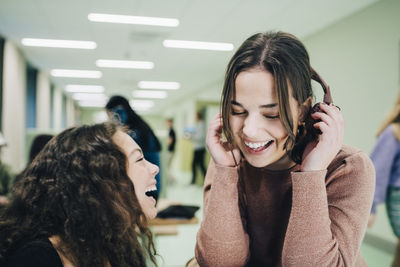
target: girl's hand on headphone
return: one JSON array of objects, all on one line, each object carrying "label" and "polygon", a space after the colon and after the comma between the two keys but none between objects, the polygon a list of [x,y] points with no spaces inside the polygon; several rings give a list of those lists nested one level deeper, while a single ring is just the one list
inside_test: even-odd
[{"label": "girl's hand on headphone", "polygon": [[214,162],[219,165],[230,167],[236,166],[240,161],[240,152],[238,148],[231,150],[230,151],[228,142],[224,142],[221,140],[222,136],[222,118],[221,113],[217,113],[211,121],[208,128],[206,140],[206,144],[209,151]]},{"label": "girl's hand on headphone", "polygon": [[310,171],[325,170],[338,153],[342,146],[344,134],[345,125],[343,117],[339,109],[332,104],[328,105],[324,103],[320,105],[321,112],[316,112],[311,115],[315,120],[322,120],[315,123],[314,127],[318,129],[323,133],[318,136],[318,140],[312,142],[307,145],[303,154],[303,158],[301,166],[301,171]]}]

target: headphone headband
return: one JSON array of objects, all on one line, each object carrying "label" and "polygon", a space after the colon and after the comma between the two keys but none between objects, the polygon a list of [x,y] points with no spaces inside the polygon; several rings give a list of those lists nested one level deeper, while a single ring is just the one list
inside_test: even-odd
[{"label": "headphone headband", "polygon": [[313,68],[311,68],[311,72],[312,72],[311,78],[317,82],[321,85],[324,91],[324,98],[323,102],[329,105],[330,104],[333,102],[332,99],[330,91],[330,88],[326,83],[320,76]]}]

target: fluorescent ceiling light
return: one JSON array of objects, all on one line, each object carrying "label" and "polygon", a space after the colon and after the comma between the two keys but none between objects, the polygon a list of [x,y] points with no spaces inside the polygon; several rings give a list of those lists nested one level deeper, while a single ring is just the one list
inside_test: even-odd
[{"label": "fluorescent ceiling light", "polygon": [[139,110],[144,111],[149,109],[153,107],[154,106],[154,102],[150,100],[132,100],[129,102],[133,109],[135,110]]},{"label": "fluorescent ceiling light", "polygon": [[55,77],[62,77],[81,78],[100,78],[102,77],[102,73],[100,71],[80,70],[57,69],[54,69],[51,71],[51,75]]},{"label": "fluorescent ceiling light", "polygon": [[133,97],[140,98],[153,98],[162,99],[167,97],[167,92],[165,91],[155,91],[141,90],[137,90],[132,93]]},{"label": "fluorescent ceiling light", "polygon": [[78,101],[78,105],[81,107],[95,107],[104,108],[106,105],[107,101]]},{"label": "fluorescent ceiling light", "polygon": [[66,92],[71,93],[103,93],[105,89],[104,88],[103,86],[95,85],[81,85],[75,84],[77,85],[70,84],[72,85],[66,85],[65,90]]},{"label": "fluorescent ceiling light", "polygon": [[168,18],[148,17],[138,16],[118,15],[112,14],[107,14],[91,13],[87,16],[90,21],[99,22],[117,23],[128,24],[133,24],[148,25],[155,26],[176,27],[180,24],[178,19]]},{"label": "fluorescent ceiling light", "polygon": [[99,67],[114,68],[123,68],[142,69],[152,69],[154,68],[154,64],[153,62],[145,61],[137,61],[117,60],[110,60],[100,59],[96,61],[96,65]]},{"label": "fluorescent ceiling light", "polygon": [[107,96],[103,94],[91,93],[76,93],[72,95],[72,97],[73,99],[79,101],[93,101],[97,102],[102,101],[107,101],[108,99],[108,97]]},{"label": "fluorescent ceiling light", "polygon": [[174,40],[164,40],[163,43],[164,47],[177,48],[195,49],[206,50],[229,51],[233,50],[234,47],[233,44],[229,43],[206,42],[194,41]]},{"label": "fluorescent ceiling light", "polygon": [[21,42],[25,46],[47,47],[60,48],[66,48],[87,49],[94,49],[98,46],[95,42],[89,41],[83,41],[65,40],[45,39],[27,38],[23,38]]},{"label": "fluorescent ceiling light", "polygon": [[138,87],[144,89],[161,89],[172,90],[176,90],[180,88],[180,84],[177,82],[170,82],[152,81],[141,81],[138,83]]}]

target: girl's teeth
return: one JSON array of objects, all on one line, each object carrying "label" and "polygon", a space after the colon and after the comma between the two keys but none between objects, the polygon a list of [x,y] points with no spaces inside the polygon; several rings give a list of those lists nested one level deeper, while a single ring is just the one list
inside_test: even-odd
[{"label": "girl's teeth", "polygon": [[156,186],[153,187],[148,189],[147,188],[146,192],[155,191],[157,190]]},{"label": "girl's teeth", "polygon": [[256,149],[266,145],[268,142],[258,143],[254,143],[244,142],[246,145],[247,146],[253,149]]}]

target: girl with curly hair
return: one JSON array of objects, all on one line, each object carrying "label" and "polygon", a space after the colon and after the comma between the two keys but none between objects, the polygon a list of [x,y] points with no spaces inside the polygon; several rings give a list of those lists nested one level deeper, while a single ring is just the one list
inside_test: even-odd
[{"label": "girl with curly hair", "polygon": [[156,217],[155,201],[153,194],[156,189],[155,175],[159,172],[158,167],[145,160],[141,148],[120,128],[114,124],[106,123],[68,129],[52,139],[43,149],[26,170],[22,178],[15,186],[12,200],[0,219],[0,266],[18,266],[146,266],[147,257],[156,265],[155,250],[151,233],[147,227],[147,219]]}]

